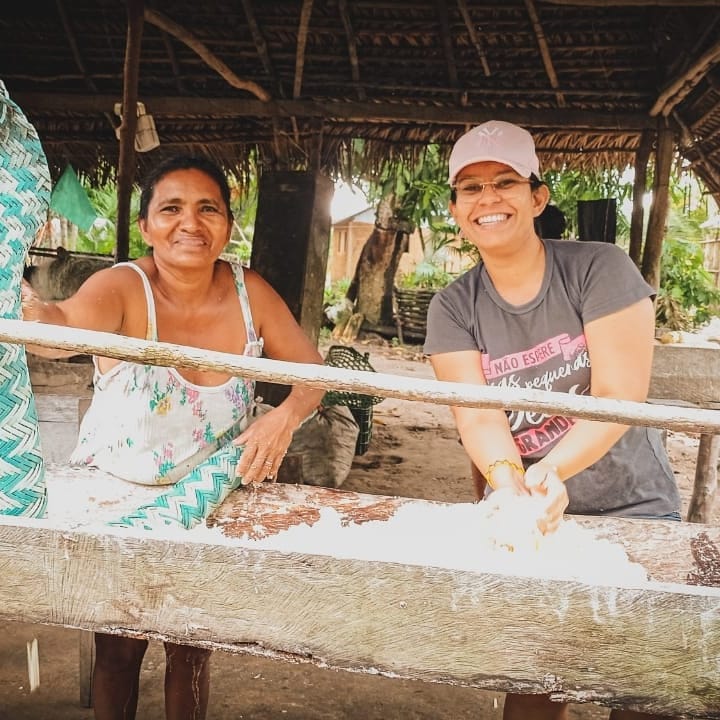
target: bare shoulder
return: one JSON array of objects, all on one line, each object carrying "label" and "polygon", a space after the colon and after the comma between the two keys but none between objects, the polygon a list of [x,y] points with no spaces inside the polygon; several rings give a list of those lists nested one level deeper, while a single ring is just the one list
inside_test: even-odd
[{"label": "bare shoulder", "polygon": [[273,288],[268,281],[263,278],[258,272],[246,267],[242,268],[244,279],[248,294],[251,304],[260,301],[265,302],[282,301],[279,295]]}]

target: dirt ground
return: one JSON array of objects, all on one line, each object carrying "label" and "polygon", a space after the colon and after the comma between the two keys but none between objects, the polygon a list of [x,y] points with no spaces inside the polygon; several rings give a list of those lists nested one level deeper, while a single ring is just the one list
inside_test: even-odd
[{"label": "dirt ground", "polygon": [[[496,692],[342,672],[265,658],[216,653],[212,660],[213,673],[209,718],[218,720],[282,718],[288,720],[385,720],[396,718],[411,720],[481,720],[501,718],[503,695]],[[460,447],[448,407],[421,402],[386,399],[375,407],[373,437],[367,454],[356,458],[343,490],[448,501],[469,501],[473,499],[467,460]],[[0,643],[0,720],[88,720],[93,712],[79,705],[78,630],[3,622]],[[376,371],[420,378],[433,378],[432,371],[415,346],[392,347],[384,343],[359,341],[355,347],[368,353]],[[164,659],[161,644],[152,642],[142,669],[139,720],[163,719],[163,683]],[[667,445],[686,511],[692,487],[698,437],[670,432]],[[26,658],[26,642],[38,638],[40,657],[41,685],[34,693],[29,691]],[[608,710],[594,705],[574,705],[571,710],[572,720],[599,720],[608,716]],[[718,503],[715,508],[714,523],[718,520]]]}]

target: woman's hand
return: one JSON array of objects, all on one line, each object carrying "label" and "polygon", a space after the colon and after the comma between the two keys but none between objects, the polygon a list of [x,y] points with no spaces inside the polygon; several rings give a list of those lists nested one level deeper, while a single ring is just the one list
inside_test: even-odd
[{"label": "woman's hand", "polygon": [[557,530],[569,503],[569,498],[565,484],[560,478],[555,467],[541,462],[539,462],[527,468],[524,479],[525,485],[532,496],[544,498],[544,513],[538,518],[538,526],[543,534],[548,534]]},{"label": "woman's hand", "polygon": [[280,408],[275,408],[258,417],[233,443],[244,448],[236,473],[241,477],[241,485],[260,484],[266,480],[274,481],[292,440],[294,427],[289,415]]}]

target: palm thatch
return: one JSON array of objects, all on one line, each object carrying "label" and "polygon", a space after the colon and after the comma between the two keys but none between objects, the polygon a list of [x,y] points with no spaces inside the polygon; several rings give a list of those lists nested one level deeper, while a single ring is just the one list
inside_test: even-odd
[{"label": "palm thatch", "polygon": [[[241,176],[258,168],[315,169],[345,177],[353,171],[349,146],[355,137],[365,140],[364,169],[376,168],[383,159],[404,157],[430,142],[448,148],[467,127],[492,117],[514,121],[534,131],[543,167],[595,168],[632,165],[643,135],[665,126],[674,130],[679,157],[690,166],[720,200],[720,3],[716,0],[273,0],[208,0],[203,3],[180,1],[145,5],[138,73],[138,96],[153,116],[162,145],[135,158],[140,170],[169,152],[202,152]],[[68,163],[97,182],[114,175],[118,166],[115,104],[123,100],[128,20],[127,7],[115,0],[29,0],[7,4],[0,18],[0,78],[37,128],[55,175]]]}]

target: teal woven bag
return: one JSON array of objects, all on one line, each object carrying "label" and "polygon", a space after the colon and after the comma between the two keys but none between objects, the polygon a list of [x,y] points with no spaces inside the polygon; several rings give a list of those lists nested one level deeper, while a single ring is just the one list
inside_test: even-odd
[{"label": "teal woven bag", "polygon": [[[45,155],[36,132],[15,103],[11,101],[4,85],[0,80],[0,318],[19,319],[21,315],[20,295],[22,274],[28,249],[32,243],[38,230],[46,220],[50,194],[50,176]],[[0,515],[45,517],[47,499],[37,414],[23,345],[0,343]]]}]

